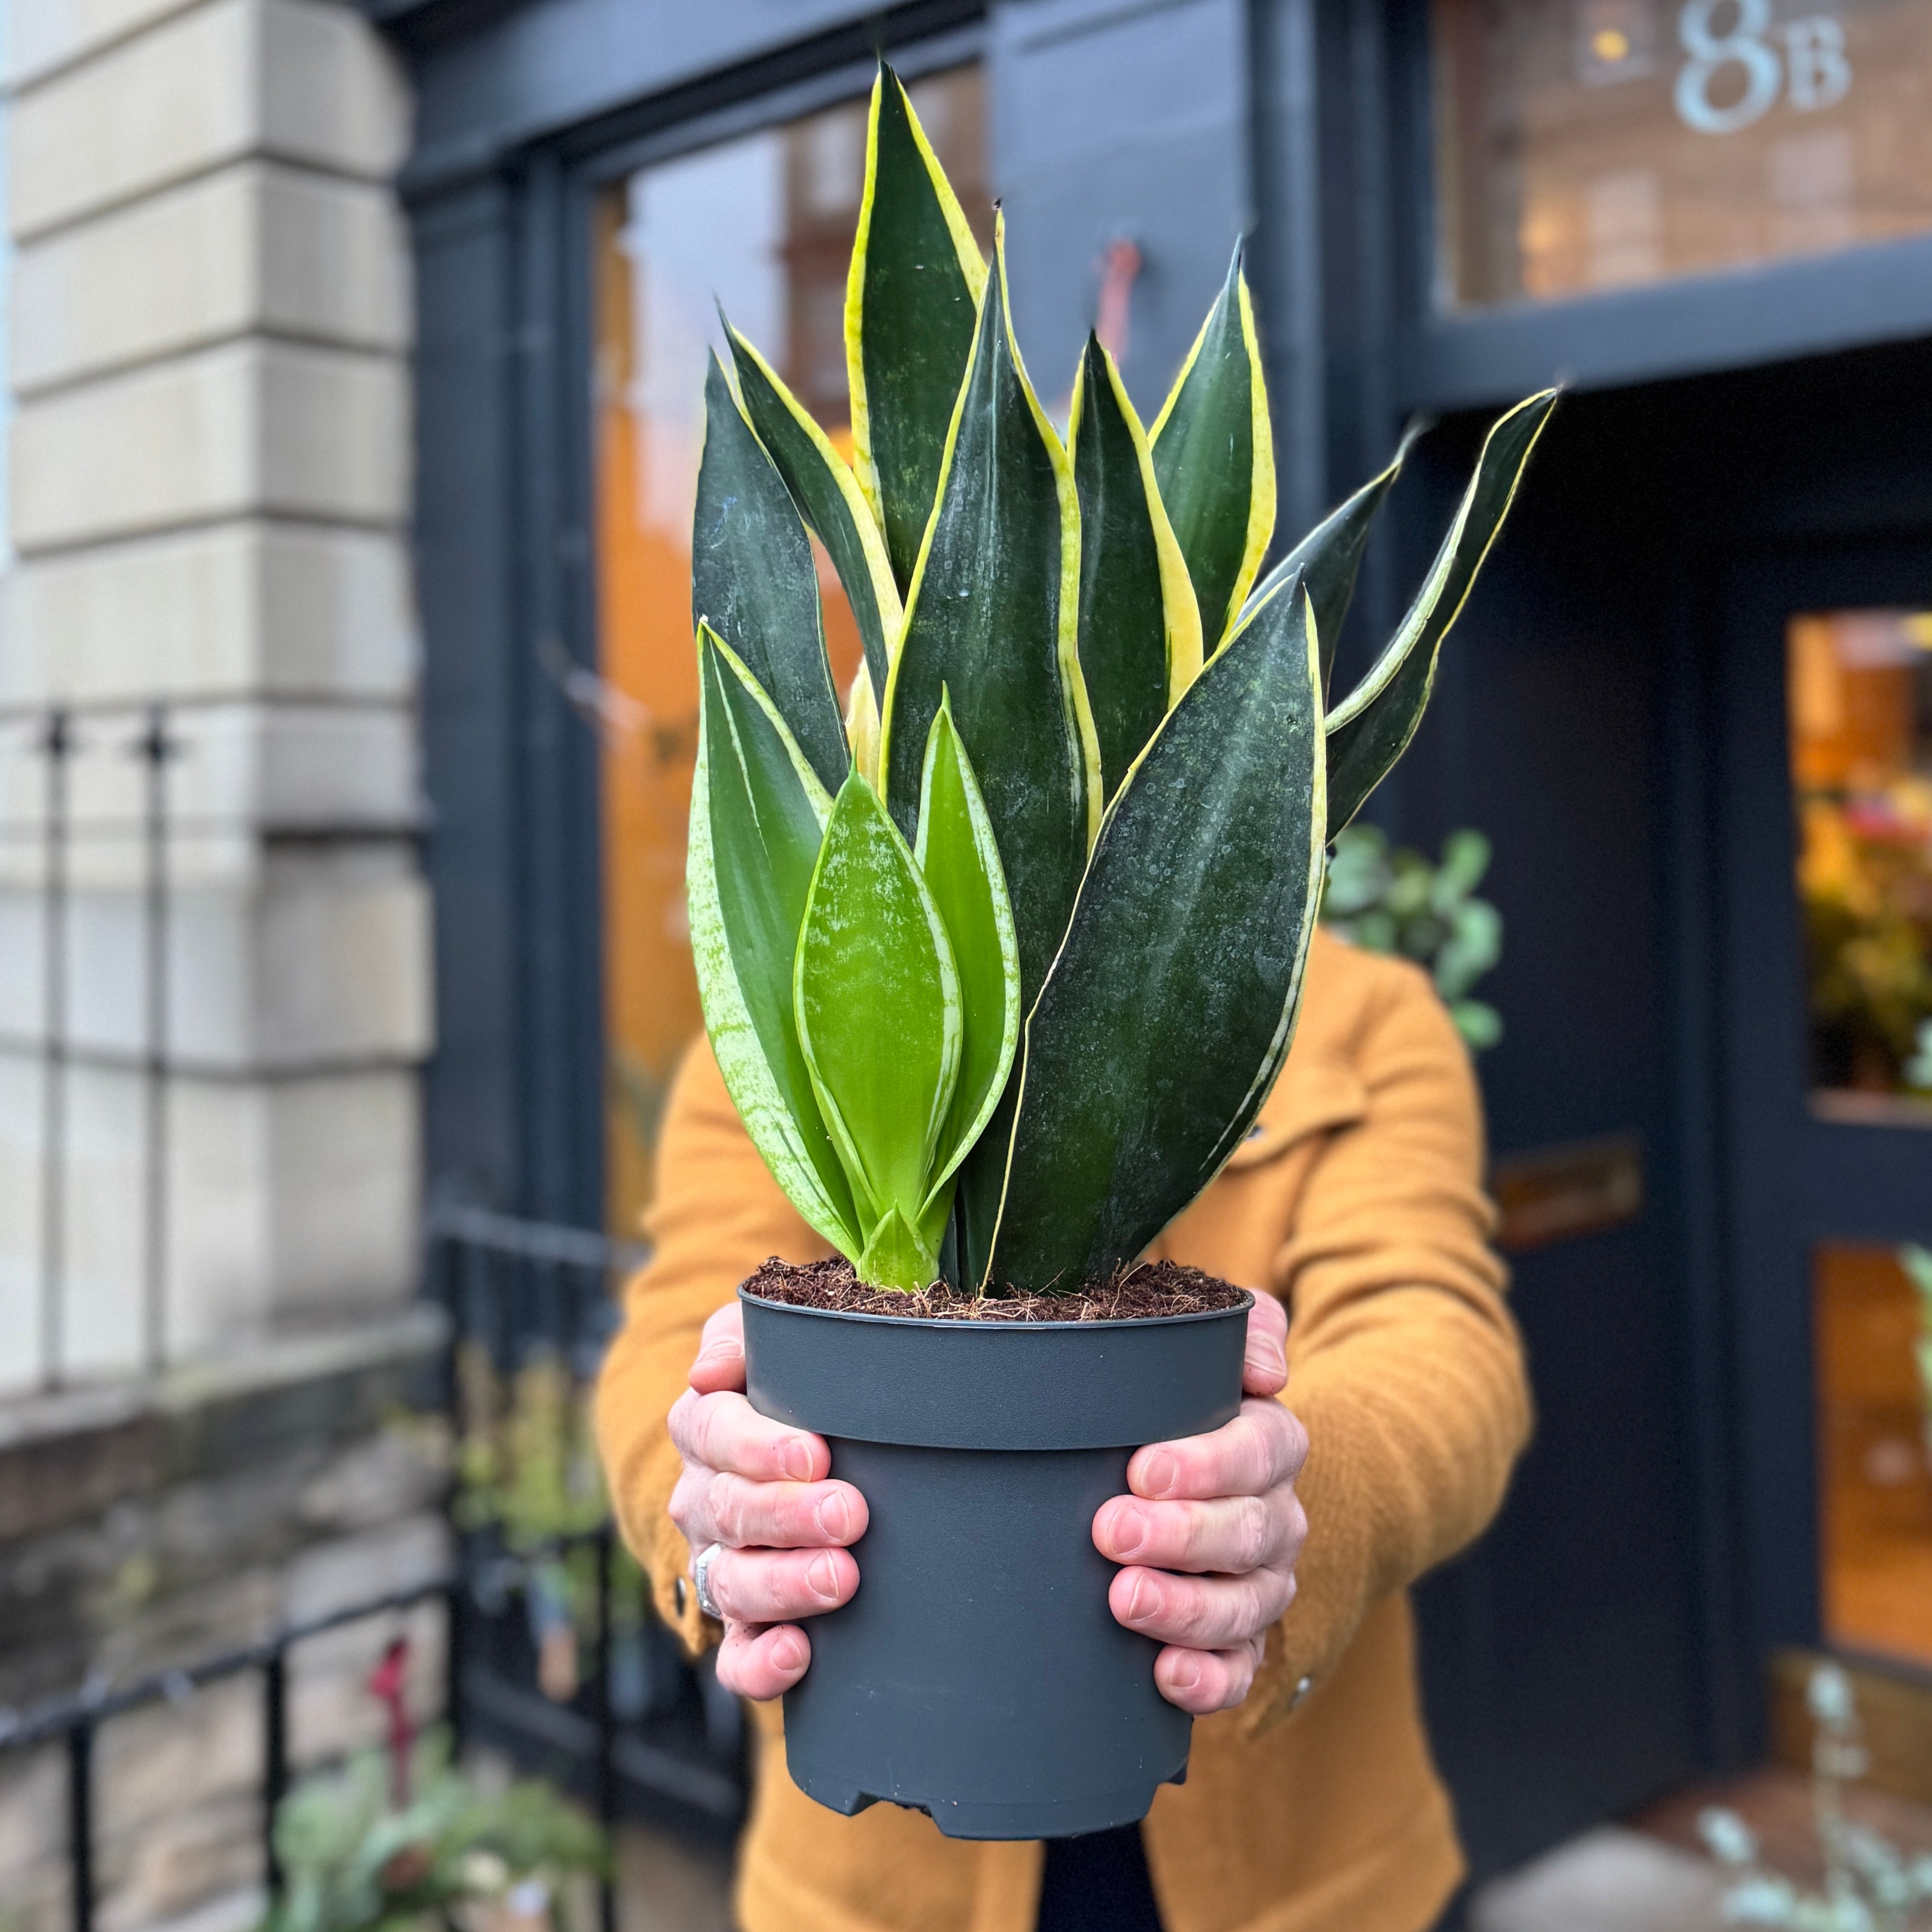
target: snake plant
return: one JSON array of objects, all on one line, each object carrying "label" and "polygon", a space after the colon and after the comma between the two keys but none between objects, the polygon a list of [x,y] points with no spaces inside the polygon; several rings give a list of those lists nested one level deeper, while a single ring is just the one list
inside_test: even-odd
[{"label": "snake plant", "polygon": [[[711,362],[692,553],[701,718],[688,863],[691,932],[708,1030],[728,1090],[755,1146],[803,1217],[878,1287],[1066,1292],[1115,1276],[1206,1186],[1248,1132],[1288,1054],[1329,845],[1408,745],[1425,710],[1441,645],[1502,521],[1555,395],[1534,396],[1497,422],[1421,590],[1360,684],[1330,707],[1330,662],[1370,528],[1405,452],[1266,572],[1276,496],[1270,425],[1255,314],[1239,254],[1152,428],[1143,426],[1106,348],[1088,339],[1063,442],[1030,383],[1011,326],[1003,224],[988,265],[896,76],[882,67],[872,94],[862,200],[845,308],[853,455],[846,461],[758,350],[725,322],[730,369]],[[829,672],[808,532],[820,540],[854,607],[864,660],[842,712]]]}]

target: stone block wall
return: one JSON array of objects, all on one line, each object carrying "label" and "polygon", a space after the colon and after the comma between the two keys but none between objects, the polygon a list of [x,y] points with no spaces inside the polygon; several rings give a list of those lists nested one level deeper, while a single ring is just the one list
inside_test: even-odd
[{"label": "stone block wall", "polygon": [[[0,592],[0,1396],[35,1388],[52,1353],[66,1382],[130,1372],[143,1365],[142,1214],[148,1139],[142,765],[130,753],[152,702],[169,705],[165,1156],[164,1349],[170,1362],[245,1348],[291,1326],[362,1318],[402,1302],[414,1285],[419,1168],[416,1069],[430,1046],[429,919],[418,859],[415,633],[404,529],[409,500],[410,302],[406,236],[390,184],[410,137],[407,91],[394,56],[348,0],[3,0],[12,16],[8,218],[12,234],[10,517],[16,561]],[[44,713],[72,706],[64,1093],[58,1336],[43,1328],[46,1025]]]}]

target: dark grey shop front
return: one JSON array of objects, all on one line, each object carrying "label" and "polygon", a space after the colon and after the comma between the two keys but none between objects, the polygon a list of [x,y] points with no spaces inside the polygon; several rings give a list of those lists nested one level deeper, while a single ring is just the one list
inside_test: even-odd
[{"label": "dark grey shop front", "polygon": [[1778,212],[1761,258],[1656,255],[1676,217],[1667,163],[1605,165],[1577,188],[1572,231],[1522,221],[1522,255],[1502,269],[1471,236],[1491,206],[1477,182],[1445,270],[1448,116],[1468,92],[1444,38],[1472,9],[1412,0],[933,0],[862,13],[832,0],[364,0],[408,52],[418,92],[417,147],[406,178],[418,272],[418,524],[441,1039],[429,1083],[428,1169],[440,1187],[508,1210],[597,1226],[606,1218],[606,1010],[598,754],[582,676],[599,663],[591,362],[597,197],[641,168],[850,98],[883,46],[910,78],[978,62],[984,79],[988,183],[1006,208],[1020,338],[1037,371],[1070,368],[1114,244],[1132,244],[1126,380],[1150,416],[1244,231],[1271,366],[1285,532],[1298,532],[1382,464],[1412,414],[1434,415],[1366,568],[1342,656],[1362,660],[1418,579],[1493,407],[1558,378],[1570,383],[1518,514],[1448,649],[1432,721],[1376,812],[1391,833],[1430,848],[1454,825],[1488,831],[1508,943],[1491,997],[1508,1028],[1481,1067],[1498,1162],[1532,1175],[1547,1150],[1601,1144],[1639,1172],[1640,1199],[1514,1257],[1540,1424],[1502,1521],[1479,1550],[1421,1591],[1431,1724],[1478,1870],[1491,1870],[1762,1745],[1768,1655],[1828,1636],[1820,1564],[1814,1262],[1820,1244],[1892,1244],[1932,1234],[1932,1135],[1910,1108],[1822,1106],[1809,1072],[1784,652],[1799,614],[1932,610],[1932,233],[1861,228],[1820,137],[1860,110],[1861,34],[1902,32],[1886,5],[1515,4],[1530,78],[1544,16],[1582,115],[1647,67],[1690,160],[1762,130]]}]

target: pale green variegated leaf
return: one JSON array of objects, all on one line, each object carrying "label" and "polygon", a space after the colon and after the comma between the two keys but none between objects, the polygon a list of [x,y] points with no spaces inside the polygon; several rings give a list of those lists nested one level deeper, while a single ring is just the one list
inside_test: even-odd
[{"label": "pale green variegated leaf", "polygon": [[1276,513],[1276,482],[1264,370],[1252,304],[1237,248],[1222,292],[1198,334],[1151,432],[1154,474],[1196,594],[1205,650],[1210,656],[1228,632],[1249,594],[1272,536]]},{"label": "pale green variegated leaf", "polygon": [[950,940],[961,990],[963,1027],[959,1076],[934,1153],[927,1210],[982,1132],[1004,1090],[1018,1044],[1021,1016],[1019,971],[1012,912],[993,829],[965,752],[952,722],[949,700],[944,699],[928,738],[915,857]]},{"label": "pale green variegated leaf", "polygon": [[[794,994],[798,1032],[818,1105],[849,1175],[869,1255],[881,1222],[895,1214],[914,1228],[926,1201],[930,1165],[958,1078],[962,1034],[961,989],[946,928],[908,847],[871,785],[854,772],[835,800],[813,877],[796,958]],[[896,1236],[885,1251],[896,1273],[874,1285],[920,1292],[937,1274],[938,1227],[909,1263]]]},{"label": "pale green variegated leaf", "polygon": [[754,1144],[802,1216],[836,1248],[856,1256],[862,1243],[847,1176],[819,1112],[794,1018],[793,961],[831,801],[770,701],[735,656],[706,628],[700,629],[700,720],[686,869],[692,946],[708,1033],[728,1091]]},{"label": "pale green variegated leaf", "polygon": [[705,388],[706,428],[698,484],[692,539],[693,623],[707,622],[770,698],[827,791],[842,784],[850,759],[824,640],[817,578],[806,532],[785,484],[741,412],[715,354],[710,357]]},{"label": "pale green variegated leaf", "polygon": [[1298,584],[1280,589],[1209,662],[1147,748],[1109,808],[1061,951],[1028,1023],[1010,1168],[988,1280],[1023,1291],[1069,1291],[1118,1274],[1211,1181],[1247,1132],[1286,1059],[1321,888],[1326,819],[1318,655],[1308,601]]},{"label": "pale green variegated leaf", "polygon": [[1151,450],[1109,352],[1090,334],[1074,394],[1069,436],[1081,524],[1078,653],[1098,742],[1105,795],[1110,797],[1167,711],[1198,674],[1202,661],[1202,623],[1186,566],[1156,484]]},{"label": "pale green variegated leaf", "polygon": [[871,98],[864,189],[848,284],[845,336],[856,474],[880,526],[898,584],[908,586],[938,490],[947,429],[974,336],[976,309],[986,280],[986,267],[964,215],[896,74],[882,63]]},{"label": "pale green variegated leaf", "polygon": [[926,741],[945,692],[991,818],[1012,896],[1024,1004],[1036,992],[1064,931],[1101,809],[1096,746],[1077,657],[1079,526],[1070,465],[1028,380],[1008,322],[1003,245],[996,244],[998,266],[982,308],[980,327],[947,441],[940,494],[920,556],[885,705],[880,768],[888,805],[903,831],[915,832]]},{"label": "pale green variegated leaf", "polygon": [[1558,392],[1552,388],[1521,402],[1492,425],[1459,509],[1426,576],[1394,636],[1362,681],[1330,713],[1327,724],[1329,778],[1329,836],[1331,839],[1348,824],[1413,739],[1430,696],[1441,644],[1462,609],[1479,569],[1504,520],[1528,458],[1557,400]]},{"label": "pale green variegated leaf", "polygon": [[903,615],[901,597],[875,518],[850,467],[758,350],[727,322],[725,326],[746,412],[806,523],[823,544],[851,604],[875,692],[883,691]]},{"label": "pale green variegated leaf", "polygon": [[1324,692],[1327,690],[1337,640],[1350,606],[1359,569],[1372,524],[1424,424],[1418,423],[1406,431],[1391,464],[1347,499],[1268,572],[1251,595],[1244,615],[1300,574],[1307,589],[1320,645]]}]

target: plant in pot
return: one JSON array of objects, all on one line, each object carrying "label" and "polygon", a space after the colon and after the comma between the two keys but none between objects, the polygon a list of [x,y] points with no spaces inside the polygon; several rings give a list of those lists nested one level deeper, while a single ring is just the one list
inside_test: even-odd
[{"label": "plant in pot", "polygon": [[[1442,643],[1502,520],[1555,396],[1535,396],[1499,421],[1418,595],[1366,676],[1331,709],[1328,670],[1370,529],[1402,455],[1263,574],[1276,514],[1270,422],[1255,317],[1238,256],[1151,430],[1143,428],[1108,351],[1089,338],[1063,445],[1029,383],[1010,323],[1003,230],[988,268],[895,76],[882,68],[871,102],[863,200],[847,293],[853,456],[848,464],[752,345],[725,325],[736,383],[712,361],[692,552],[701,705],[688,872],[691,930],[709,1036],[746,1131],[800,1215],[846,1258],[802,1270],[771,1262],[742,1288],[749,1400],[763,1413],[820,1434],[870,1506],[858,1595],[814,1624],[812,1667],[784,1700],[788,1766],[808,1794],[848,1814],[880,1798],[926,1808],[950,1835],[1023,1839],[1095,1831],[1144,1816],[1160,1784],[1184,1774],[1192,1720],[1155,1689],[1153,1642],[1115,1623],[1090,1526],[1139,1444],[1216,1429],[1238,1412],[1248,1294],[1142,1256],[1247,1135],[1288,1052],[1328,848],[1418,728]],[[865,656],[842,716],[827,662],[808,531],[822,542],[853,604]]]}]

